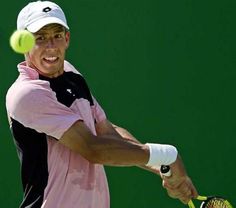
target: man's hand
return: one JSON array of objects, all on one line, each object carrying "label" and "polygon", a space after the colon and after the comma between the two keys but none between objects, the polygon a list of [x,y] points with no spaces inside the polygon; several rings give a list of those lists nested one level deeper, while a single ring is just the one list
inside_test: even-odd
[{"label": "man's hand", "polygon": [[163,180],[163,187],[167,189],[168,194],[170,197],[179,199],[182,203],[187,204],[192,198],[196,198],[198,195],[197,191],[193,184],[191,180],[188,176],[185,170],[184,166],[180,157],[178,156],[177,160],[174,163],[170,165],[171,171],[171,176],[161,176]]}]

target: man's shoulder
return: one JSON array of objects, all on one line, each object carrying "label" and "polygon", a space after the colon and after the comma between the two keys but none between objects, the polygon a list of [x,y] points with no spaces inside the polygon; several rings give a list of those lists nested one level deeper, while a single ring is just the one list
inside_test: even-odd
[{"label": "man's shoulder", "polygon": [[46,82],[41,80],[30,80],[20,81],[18,80],[12,84],[8,90],[6,94],[6,102],[7,106],[9,103],[15,104],[24,103],[24,104],[28,102],[38,101],[44,97],[47,96],[50,91],[50,88],[49,83]]},{"label": "man's shoulder", "polygon": [[34,80],[22,80],[18,79],[9,87],[8,92],[14,93],[13,92],[21,93],[19,92],[26,92],[28,93],[40,90],[45,90],[50,88],[49,85],[49,83],[43,80],[38,80],[40,79]]}]

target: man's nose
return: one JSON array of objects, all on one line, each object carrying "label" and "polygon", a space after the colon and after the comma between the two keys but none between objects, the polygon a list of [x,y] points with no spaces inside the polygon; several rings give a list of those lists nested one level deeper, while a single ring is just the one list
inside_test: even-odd
[{"label": "man's nose", "polygon": [[55,39],[53,38],[49,38],[47,42],[47,47],[50,48],[54,48],[55,46]]}]

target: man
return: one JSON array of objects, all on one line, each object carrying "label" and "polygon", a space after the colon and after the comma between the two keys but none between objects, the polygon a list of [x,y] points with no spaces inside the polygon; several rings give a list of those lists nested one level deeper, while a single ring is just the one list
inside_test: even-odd
[{"label": "man", "polygon": [[197,196],[197,192],[186,172],[175,147],[171,145],[151,144],[142,144],[124,129],[114,125],[108,121],[103,110],[91,93],[83,77],[71,64],[64,60],[66,50],[69,46],[70,34],[65,16],[61,8],[53,2],[45,1],[30,2],[20,11],[17,21],[17,29],[26,29],[34,34],[36,41],[34,48],[25,55],[25,61],[18,65],[19,77],[9,89],[6,98],[6,105],[11,127],[21,164],[21,172],[24,195],[20,208],[37,208],[110,208],[108,187],[103,165],[126,166],[139,166],[148,170],[158,173],[157,169],[162,165],[170,165],[172,176],[168,177],[162,176],[164,186],[171,197],[180,199],[183,203],[187,203],[190,199]]}]

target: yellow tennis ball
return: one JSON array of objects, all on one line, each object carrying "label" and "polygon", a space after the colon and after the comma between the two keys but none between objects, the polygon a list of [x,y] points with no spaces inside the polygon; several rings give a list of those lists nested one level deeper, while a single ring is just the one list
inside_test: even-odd
[{"label": "yellow tennis ball", "polygon": [[15,52],[19,53],[24,54],[28,52],[34,47],[35,43],[35,39],[34,35],[30,32],[26,30],[17,30],[11,35],[10,40],[10,45]]}]

